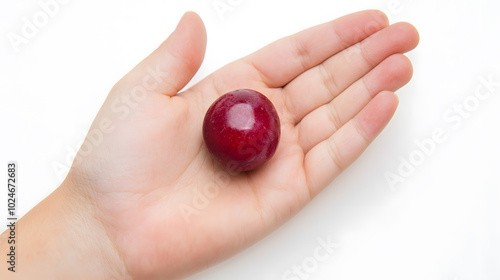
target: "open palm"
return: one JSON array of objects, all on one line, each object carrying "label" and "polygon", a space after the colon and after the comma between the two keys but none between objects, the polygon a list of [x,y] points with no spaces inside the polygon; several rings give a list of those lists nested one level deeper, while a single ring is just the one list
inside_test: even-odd
[{"label": "open palm", "polygon": [[[155,51],[115,85],[96,118],[68,176],[94,207],[95,216],[101,223],[130,275],[137,279],[167,279],[181,277],[228,257],[258,240],[293,216],[361,154],[391,118],[397,106],[397,98],[393,92],[411,80],[412,68],[408,59],[402,54],[418,44],[418,34],[410,24],[400,23],[388,26],[386,17],[379,11],[365,11],[352,14],[279,40],[250,55],[223,67],[191,88],[179,93],[198,69],[204,56],[206,34],[200,18],[195,13],[187,13],[171,36]],[[205,112],[215,99],[226,92],[241,88],[250,88],[265,94],[275,105],[281,120],[281,140],[273,158],[258,169],[249,172],[235,173],[212,159],[203,143],[201,126]]]}]

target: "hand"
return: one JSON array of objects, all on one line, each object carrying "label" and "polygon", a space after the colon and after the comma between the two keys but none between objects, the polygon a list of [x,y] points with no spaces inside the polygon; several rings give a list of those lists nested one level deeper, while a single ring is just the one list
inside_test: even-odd
[{"label": "hand", "polygon": [[[389,26],[386,16],[377,11],[362,11],[309,29],[277,41],[258,51],[223,67],[189,89],[181,91],[199,68],[204,57],[206,35],[202,20],[194,13],[186,13],[175,31],[163,44],[115,85],[97,116],[62,187],[84,204],[90,205],[89,212],[99,226],[96,230],[109,246],[99,254],[115,259],[124,268],[118,269],[135,279],[168,279],[182,277],[225,259],[260,239],[292,217],[359,156],[390,120],[396,109],[398,100],[393,92],[408,82],[412,74],[411,62],[402,54],[418,45],[418,32],[408,23],[399,23]],[[213,160],[203,143],[201,131],[204,114],[213,101],[224,93],[238,88],[251,88],[265,94],[275,105],[281,120],[281,140],[274,157],[264,165],[252,172],[234,173]]]}]

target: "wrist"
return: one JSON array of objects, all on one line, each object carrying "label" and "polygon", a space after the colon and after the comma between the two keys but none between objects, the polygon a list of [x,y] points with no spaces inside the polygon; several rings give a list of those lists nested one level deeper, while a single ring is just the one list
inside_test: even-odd
[{"label": "wrist", "polygon": [[[89,203],[88,199],[76,192],[76,186],[66,180],[63,184],[16,223],[17,234],[18,264],[14,273],[3,269],[0,273],[2,280],[4,275],[11,279],[128,279],[128,275],[119,255],[99,220],[95,218],[93,205]],[[6,256],[8,247],[3,234],[0,240],[0,254]]]}]

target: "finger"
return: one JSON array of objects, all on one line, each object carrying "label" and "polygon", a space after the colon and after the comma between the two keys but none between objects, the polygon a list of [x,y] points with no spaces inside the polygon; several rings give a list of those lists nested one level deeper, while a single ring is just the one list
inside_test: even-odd
[{"label": "finger", "polygon": [[393,92],[384,91],[378,95],[352,119],[348,122],[334,134],[324,141],[312,148],[305,156],[304,162],[307,180],[312,196],[317,194],[338,175],[360,156],[362,153],[387,124],[395,112],[398,102],[397,96]]},{"label": "finger", "polygon": [[355,116],[375,95],[384,90],[395,91],[403,86],[410,81],[413,71],[410,60],[404,54],[395,54],[387,58],[366,75],[354,83],[336,98],[330,102],[316,109],[303,118],[297,126],[299,138],[299,142],[305,153],[319,143],[327,138],[338,130],[347,122]]},{"label": "finger", "polygon": [[329,102],[349,86],[367,73],[387,57],[393,54],[406,52],[416,47],[418,43],[418,33],[414,27],[407,23],[396,23],[372,35],[358,44],[354,45],[330,58],[323,63],[307,71],[292,81],[284,88],[286,96],[286,104],[288,109],[294,117],[295,122],[299,121],[307,114],[318,107]]},{"label": "finger", "polygon": [[153,52],[142,61],[124,77],[117,84],[118,87],[131,88],[138,85],[142,85],[146,89],[151,92],[161,93],[170,96],[177,94],[192,78],[199,68],[204,57],[206,45],[206,31],[203,23],[200,17],[194,12],[187,12],[183,16],[172,34]]},{"label": "finger", "polygon": [[388,25],[387,17],[382,12],[374,10],[369,10],[351,14],[327,23],[316,26],[305,30],[294,35],[283,38],[256,52],[244,58],[244,61],[252,65],[261,75],[265,83],[270,87],[282,87],[303,72],[319,64],[336,53],[360,41]]}]

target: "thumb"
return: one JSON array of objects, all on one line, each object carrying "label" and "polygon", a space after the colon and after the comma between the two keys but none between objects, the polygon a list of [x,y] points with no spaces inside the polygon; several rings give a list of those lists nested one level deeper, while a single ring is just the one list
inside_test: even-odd
[{"label": "thumb", "polygon": [[164,94],[170,96],[174,96],[188,83],[200,67],[204,57],[206,46],[206,31],[203,23],[200,17],[194,12],[187,12],[183,16],[172,34],[154,51],[142,61],[124,77],[121,80],[118,84],[126,87],[135,86],[141,84],[147,89],[152,92]]}]

